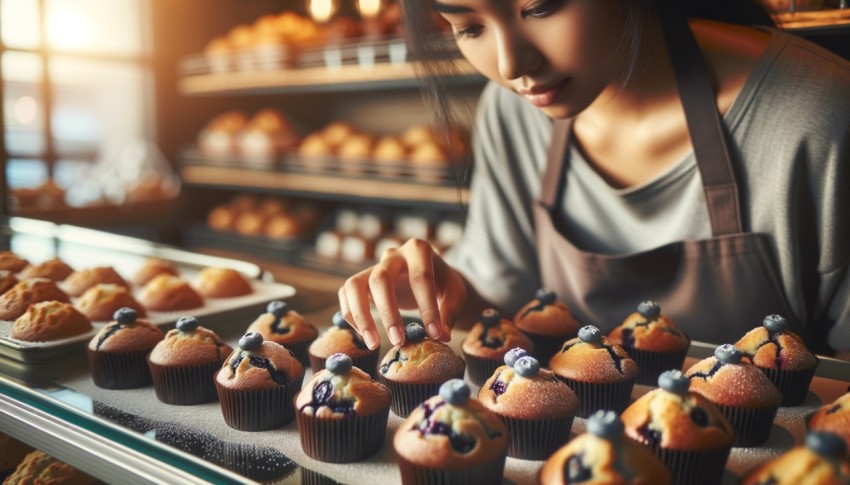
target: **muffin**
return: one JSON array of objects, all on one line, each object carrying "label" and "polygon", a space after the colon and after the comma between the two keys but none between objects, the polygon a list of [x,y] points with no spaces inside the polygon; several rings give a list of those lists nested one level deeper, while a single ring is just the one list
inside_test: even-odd
[{"label": "muffin", "polygon": [[325,361],[325,368],[316,373],[298,395],[295,401],[297,424],[303,450],[309,456],[320,461],[343,463],[359,461],[376,453],[383,447],[391,399],[388,387],[374,381],[367,373],[353,366],[352,358],[343,354],[333,354]]},{"label": "muffin", "polygon": [[23,315],[31,304],[46,301],[51,301],[70,302],[68,296],[61,290],[56,285],[53,281],[41,278],[20,281],[14,286],[0,296],[0,320],[14,320]]},{"label": "muffin", "polygon": [[769,315],[763,320],[763,325],[752,330],[743,336],[735,345],[744,355],[745,360],[751,362],[765,374],[781,393],[783,406],[793,406],[802,403],[805,398],[819,361],[807,348],[802,339],[796,334],[790,331],[788,321],[780,315]]},{"label": "muffin", "polygon": [[47,301],[32,304],[23,315],[16,319],[11,330],[11,337],[20,340],[34,342],[39,342],[62,339],[84,334],[92,329],[92,325],[88,319],[74,308],[71,304],[57,301]]},{"label": "muffin", "polygon": [[850,462],[846,459],[847,447],[845,442],[838,436],[830,433],[820,432],[810,432],[806,437],[804,445],[798,446],[763,464],[751,472],[741,481],[741,485],[845,485],[850,483]]},{"label": "muffin", "polygon": [[265,339],[282,345],[293,352],[304,367],[310,364],[308,352],[309,347],[318,335],[318,330],[299,313],[291,308],[283,301],[273,301],[268,304],[266,313],[261,314],[248,328],[246,332],[257,332]]},{"label": "muffin", "polygon": [[358,332],[346,322],[341,312],[336,312],[332,318],[332,326],[309,345],[309,356],[311,367],[314,373],[318,372],[324,368],[326,359],[335,353],[343,353],[351,358],[354,366],[366,372],[373,377],[377,377],[377,366],[379,355],[379,349],[370,350]]},{"label": "muffin", "polygon": [[264,340],[262,334],[250,332],[239,339],[239,348],[233,351],[215,376],[215,381],[224,420],[229,427],[244,431],[262,431],[282,427],[294,419],[294,397],[300,390],[304,375],[304,368],[293,353],[277,343]]},{"label": "muffin", "polygon": [[21,279],[38,278],[46,278],[57,282],[63,280],[72,274],[75,270],[59,258],[55,258],[46,261],[38,265],[32,265],[28,266],[21,271],[19,275]]},{"label": "muffin", "polygon": [[716,484],[720,482],[732,444],[734,432],[730,423],[713,403],[699,394],[688,391],[691,381],[678,370],[663,372],[658,381],[660,388],[651,391],[640,398],[627,408],[622,415],[627,436],[648,446],[669,468],[673,476],[673,482],[683,484]]},{"label": "muffin", "polygon": [[534,299],[521,308],[514,318],[514,324],[531,339],[534,345],[534,356],[543,362],[548,362],[565,341],[576,336],[579,325],[565,304],[557,299],[555,293],[541,288],[536,294]]},{"label": "muffin", "polygon": [[850,450],[850,391],[831,403],[823,406],[816,411],[809,421],[808,426],[810,430],[815,431],[829,432],[843,438],[847,445],[848,450]]},{"label": "muffin", "polygon": [[148,310],[164,312],[188,310],[203,306],[204,302],[200,295],[184,280],[180,277],[167,274],[160,274],[148,282],[142,289],[139,295],[139,300]]},{"label": "muffin", "polygon": [[103,327],[91,340],[86,349],[94,383],[99,387],[107,389],[127,389],[148,386],[152,381],[146,358],[149,353],[164,336],[163,331],[146,320],[139,319],[136,311],[131,308],[122,308],[115,312],[114,320]]},{"label": "muffin", "polygon": [[632,360],[624,349],[602,334],[598,327],[588,325],[579,330],[578,337],[565,342],[560,351],[553,356],[549,363],[549,368],[575,392],[579,400],[578,416],[586,418],[599,409],[621,411],[629,404],[638,368],[637,364]]},{"label": "muffin", "polygon": [[510,440],[507,455],[519,459],[544,460],[568,440],[574,417],[578,409],[578,401],[573,391],[550,371],[542,369],[536,358],[526,355],[524,349],[516,348],[505,354],[505,366],[499,367],[480,389],[478,399],[482,404],[496,414],[505,424],[509,431]]},{"label": "muffin", "polygon": [[167,274],[177,276],[179,275],[179,270],[174,264],[157,258],[148,258],[137,271],[133,278],[133,283],[138,286],[141,287],[148,283],[153,278],[161,274]]},{"label": "muffin", "polygon": [[472,327],[462,345],[462,353],[468,367],[468,373],[470,381],[479,386],[487,380],[502,363],[506,353],[511,349],[518,347],[528,352],[533,350],[533,342],[508,320],[503,318],[495,309],[485,309],[479,319]]},{"label": "muffin", "polygon": [[499,418],[475,399],[471,399],[469,386],[460,379],[452,379],[439,386],[439,394],[418,405],[399,427],[394,437],[393,445],[404,484],[484,484],[501,483],[509,440],[508,431]]},{"label": "muffin", "polygon": [[11,271],[5,270],[0,270],[0,295],[4,294],[18,283],[18,279],[16,277]]},{"label": "muffin", "polygon": [[662,372],[672,369],[681,369],[690,344],[690,339],[681,331],[677,328],[669,318],[661,313],[660,305],[653,301],[645,301],[638,304],[637,311],[628,316],[624,322],[609,333],[608,337],[623,347],[626,351],[638,365],[638,374],[636,382],[640,384],[653,386],[657,383],[658,377]]},{"label": "muffin", "polygon": [[64,484],[85,485],[98,483],[94,478],[59,460],[39,450],[35,450],[24,457],[13,473],[6,478],[3,483],[11,485],[18,484],[41,484],[60,485]]},{"label": "muffin", "polygon": [[742,361],[742,352],[728,343],[716,348],[714,356],[698,362],[688,369],[685,375],[691,379],[691,390],[704,396],[715,404],[731,423],[735,431],[735,444],[739,446],[754,446],[763,443],[767,438],[781,400],[781,394],[765,375],[753,365]]},{"label": "muffin", "polygon": [[13,273],[17,273],[21,271],[29,265],[29,262],[10,251],[0,251],[0,270],[10,271]]},{"label": "muffin", "polygon": [[126,281],[111,267],[105,266],[86,269],[74,272],[63,281],[63,286],[66,292],[71,296],[77,297],[82,295],[86,290],[98,284],[114,284],[130,288]]},{"label": "muffin", "polygon": [[225,268],[209,267],[202,270],[198,277],[197,291],[204,297],[209,298],[226,298],[247,295],[253,292],[251,285],[245,277],[237,271],[229,268]]},{"label": "muffin", "polygon": [[422,402],[438,393],[441,385],[451,379],[463,379],[466,364],[444,343],[426,338],[424,326],[417,321],[407,325],[405,330],[406,336],[404,343],[392,347],[384,357],[379,367],[380,380],[392,391],[392,412],[401,417],[405,417]]},{"label": "muffin", "polygon": [[564,485],[576,483],[609,484],[640,484],[667,485],[672,483],[670,471],[647,447],[625,436],[623,423],[614,411],[599,411],[587,419],[587,432],[572,440],[547,459],[540,471],[538,481],[540,485]]},{"label": "muffin", "polygon": [[187,405],[199,404],[217,400],[217,395],[214,380],[215,374],[232,350],[215,332],[200,326],[198,320],[193,317],[182,317],[177,321],[175,329],[169,331],[163,340],[159,341],[147,358],[157,398],[166,404]]},{"label": "muffin", "polygon": [[138,303],[127,288],[119,285],[111,284],[98,284],[88,289],[77,301],[76,308],[92,321],[108,321],[118,309],[126,307],[132,308],[136,311],[138,316],[144,317],[146,313],[142,305]]}]

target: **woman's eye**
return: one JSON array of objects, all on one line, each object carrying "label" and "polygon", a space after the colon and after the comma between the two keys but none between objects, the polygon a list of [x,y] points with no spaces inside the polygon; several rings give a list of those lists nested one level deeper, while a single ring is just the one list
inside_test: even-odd
[{"label": "woman's eye", "polygon": [[521,16],[523,19],[531,17],[532,18],[543,18],[555,12],[563,2],[563,0],[542,0],[539,4],[521,11]]},{"label": "woman's eye", "polygon": [[475,26],[463,27],[454,29],[454,34],[456,39],[465,39],[474,38],[479,36],[483,30],[483,26],[476,25]]}]

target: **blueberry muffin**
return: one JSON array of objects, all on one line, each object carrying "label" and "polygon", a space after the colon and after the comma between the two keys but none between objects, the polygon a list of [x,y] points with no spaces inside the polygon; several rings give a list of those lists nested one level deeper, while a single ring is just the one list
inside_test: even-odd
[{"label": "blueberry muffin", "polygon": [[196,317],[181,317],[176,324],[176,328],[168,332],[163,340],[159,341],[147,358],[157,398],[164,403],[180,405],[191,405],[214,401],[218,398],[214,383],[214,376],[232,350],[216,333],[201,326]]},{"label": "blueberry muffin", "polygon": [[304,367],[310,364],[308,351],[311,344],[318,336],[318,331],[314,325],[308,321],[298,312],[282,301],[273,301],[268,304],[266,312],[262,314],[248,327],[247,331],[261,334],[265,340],[269,340],[284,346],[295,354]]},{"label": "blueberry muffin", "polygon": [[485,310],[473,326],[462,344],[462,352],[467,364],[469,379],[478,386],[484,383],[502,363],[506,353],[510,350],[518,347],[531,353],[533,347],[533,342],[508,320],[504,318],[494,309],[490,308]]},{"label": "blueberry muffin", "polygon": [[144,307],[135,299],[127,288],[123,286],[112,284],[98,284],[88,289],[76,302],[76,308],[91,320],[97,322],[108,321],[118,309],[127,307],[135,309],[138,316],[143,317],[146,315]]},{"label": "blueberry muffin", "polygon": [[149,353],[164,336],[163,331],[146,320],[138,318],[136,311],[131,308],[123,308],[116,311],[113,321],[103,327],[91,340],[86,349],[94,383],[99,387],[109,389],[127,389],[148,386],[152,381],[146,358]]},{"label": "blueberry muffin", "polygon": [[155,277],[161,274],[166,274],[175,276],[179,276],[179,270],[174,264],[157,258],[150,258],[145,260],[141,267],[138,269],[133,278],[133,283],[139,287],[146,285],[151,280]]},{"label": "blueberry muffin", "polygon": [[0,320],[7,320],[11,321],[16,319],[25,313],[31,304],[46,301],[56,301],[70,303],[68,296],[61,290],[56,285],[53,281],[41,278],[36,278],[21,281],[0,296]]},{"label": "blueberry muffin", "polygon": [[129,288],[128,284],[112,267],[103,266],[76,271],[67,277],[63,282],[63,286],[65,290],[70,296],[77,297],[81,296],[86,290],[98,284],[115,284]]},{"label": "blueberry muffin", "polygon": [[691,381],[691,390],[704,396],[715,404],[731,423],[735,431],[735,444],[741,446],[753,446],[763,443],[767,438],[781,400],[780,392],[761,371],[751,364],[742,361],[742,352],[728,343],[716,348],[714,356],[697,362],[685,374]]},{"label": "blueberry muffin", "polygon": [[25,484],[76,485],[94,485],[96,482],[94,478],[59,460],[39,450],[35,450],[24,457],[23,461],[18,466],[12,474],[7,477],[3,483],[8,485]]},{"label": "blueberry muffin", "polygon": [[781,393],[783,406],[794,406],[803,402],[819,361],[807,348],[802,339],[790,330],[789,322],[781,315],[769,315],[764,319],[763,324],[744,335],[735,345],[744,355],[744,359],[752,363],[765,373]]},{"label": "blueberry muffin", "polygon": [[715,405],[699,394],[689,391],[691,381],[677,370],[662,373],[658,382],[660,388],[652,390],[633,403],[623,412],[622,417],[627,436],[649,447],[670,469],[674,483],[689,484],[716,484],[720,482],[733,441],[734,432],[732,426]]},{"label": "blueberry muffin", "polygon": [[341,353],[349,356],[352,360],[354,366],[366,372],[372,376],[377,378],[377,366],[379,355],[379,348],[370,350],[358,332],[351,327],[340,312],[333,314],[331,327],[320,335],[317,339],[310,344],[309,351],[310,364],[313,372],[318,372],[324,368],[326,359],[335,353]]},{"label": "blueberry muffin", "polygon": [[423,483],[484,484],[501,483],[508,445],[508,431],[499,418],[475,399],[471,399],[469,387],[460,379],[453,379],[444,383],[439,389],[439,393],[415,408],[399,427],[394,437],[393,444],[401,474],[403,483]]},{"label": "blueberry muffin", "polygon": [[64,280],[74,272],[73,268],[57,257],[46,261],[38,265],[32,265],[28,266],[21,271],[19,275],[21,279],[38,278],[44,278],[58,282]]},{"label": "blueberry muffin", "polygon": [[343,354],[334,354],[327,358],[324,368],[316,373],[301,391],[295,401],[297,422],[302,448],[307,455],[317,460],[338,463],[346,463],[362,460],[378,452],[384,443],[391,398],[389,388],[373,380],[370,375],[355,367],[351,358]]},{"label": "blueberry muffin", "polygon": [[810,432],[806,437],[804,445],[798,446],[763,464],[751,472],[741,481],[741,485],[845,485],[850,483],[850,462],[846,459],[847,449],[846,443],[839,436],[824,432]]},{"label": "blueberry muffin", "polygon": [[837,399],[833,402],[820,407],[811,418],[808,424],[809,429],[813,431],[819,431],[832,433],[844,439],[847,445],[848,450],[850,450],[850,391]]},{"label": "blueberry muffin", "polygon": [[10,251],[0,251],[0,270],[5,270],[13,273],[17,273],[21,271],[30,264],[27,260],[22,258]]},{"label": "blueberry muffin", "polygon": [[40,342],[68,338],[84,334],[92,330],[91,322],[82,314],[75,309],[71,304],[57,301],[47,301],[32,304],[27,311],[14,322],[11,333],[12,338],[25,341]]},{"label": "blueberry muffin", "polygon": [[579,400],[578,416],[586,418],[599,409],[621,411],[629,404],[638,368],[637,364],[631,359],[624,349],[602,334],[598,327],[588,325],[579,330],[579,336],[564,343],[560,351],[553,356],[549,363],[549,368],[575,392]]},{"label": "blueberry muffin", "polygon": [[139,300],[149,311],[168,312],[188,310],[198,308],[204,305],[203,299],[186,281],[179,277],[167,274],[160,274],[152,279],[143,287],[139,296]]},{"label": "blueberry muffin", "polygon": [[426,338],[424,326],[417,321],[406,325],[406,337],[403,344],[394,346],[387,352],[379,366],[380,381],[388,386],[392,393],[392,412],[401,417],[405,417],[422,402],[437,393],[443,383],[451,379],[463,379],[466,364],[444,343]]},{"label": "blueberry muffin", "polygon": [[253,290],[247,279],[239,272],[229,268],[210,267],[202,270],[198,276],[197,290],[204,298],[227,298],[251,294]]},{"label": "blueberry muffin", "polygon": [[239,339],[239,348],[233,351],[215,376],[216,387],[225,423],[232,428],[244,431],[262,431],[282,427],[294,419],[294,398],[300,389],[304,375],[304,368],[292,352],[275,342],[265,341],[261,334],[250,332]]},{"label": "blueberry muffin", "polygon": [[0,295],[4,294],[18,283],[18,279],[16,277],[11,271],[5,270],[0,270]]},{"label": "blueberry muffin", "polygon": [[638,304],[637,311],[628,316],[624,322],[609,333],[608,337],[616,343],[622,346],[637,364],[639,370],[636,382],[643,385],[656,385],[659,376],[662,372],[673,369],[681,369],[690,345],[690,340],[668,317],[661,313],[661,307],[654,301],[645,301]]},{"label": "blueberry muffin", "polygon": [[578,409],[578,401],[573,391],[550,371],[541,368],[536,358],[525,354],[524,349],[516,348],[505,354],[505,366],[499,367],[480,389],[478,399],[483,405],[498,415],[508,428],[510,439],[508,455],[515,458],[534,460],[545,459],[568,440],[574,417]]},{"label": "blueberry muffin", "polygon": [[554,292],[540,288],[536,293],[535,298],[520,309],[514,317],[514,324],[531,339],[534,345],[533,354],[539,361],[546,362],[555,354],[565,341],[576,336],[580,325],[573,316],[566,304],[558,300]]},{"label": "blueberry muffin", "polygon": [[647,447],[625,436],[623,423],[614,411],[599,411],[587,419],[587,432],[575,438],[552,455],[544,464],[540,471],[539,478],[539,485],[565,485],[578,483],[599,484],[635,484],[668,485],[672,483],[670,471]]}]

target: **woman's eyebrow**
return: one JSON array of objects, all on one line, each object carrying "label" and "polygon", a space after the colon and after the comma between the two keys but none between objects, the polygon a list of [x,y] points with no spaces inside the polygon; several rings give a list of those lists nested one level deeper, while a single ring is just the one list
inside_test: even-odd
[{"label": "woman's eyebrow", "polygon": [[432,3],[436,11],[440,13],[446,14],[450,14],[469,13],[473,11],[470,7],[453,5],[441,3],[437,1],[433,1]]}]

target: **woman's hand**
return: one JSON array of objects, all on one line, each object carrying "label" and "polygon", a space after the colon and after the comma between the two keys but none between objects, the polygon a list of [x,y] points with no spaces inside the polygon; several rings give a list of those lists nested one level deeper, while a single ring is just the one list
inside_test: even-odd
[{"label": "woman's hand", "polygon": [[467,290],[465,281],[461,274],[449,266],[433,249],[429,243],[418,239],[410,239],[399,248],[387,250],[379,263],[347,279],[339,291],[340,308],[346,320],[359,332],[370,349],[378,348],[380,341],[370,309],[370,302],[374,303],[392,345],[403,343],[405,336],[404,326],[400,310],[417,308],[430,338],[448,341],[457,316],[467,301]]}]

